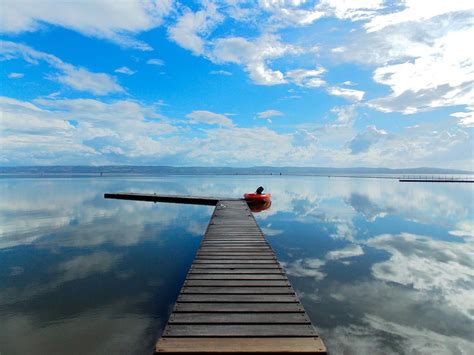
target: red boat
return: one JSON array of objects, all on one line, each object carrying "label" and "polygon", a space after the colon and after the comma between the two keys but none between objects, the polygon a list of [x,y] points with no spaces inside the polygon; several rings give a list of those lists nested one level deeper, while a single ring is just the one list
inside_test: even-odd
[{"label": "red boat", "polygon": [[271,194],[265,194],[249,193],[245,193],[244,195],[244,199],[248,202],[258,201],[261,202],[266,202],[271,200]]}]

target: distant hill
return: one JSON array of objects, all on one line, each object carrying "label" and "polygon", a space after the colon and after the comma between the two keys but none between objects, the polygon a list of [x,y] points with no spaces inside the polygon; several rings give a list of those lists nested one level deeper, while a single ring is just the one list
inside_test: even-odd
[{"label": "distant hill", "polygon": [[303,175],[307,174],[316,175],[370,174],[368,175],[384,174],[474,174],[472,171],[424,167],[399,169],[358,167],[342,168],[318,167],[271,167],[267,166],[245,167],[183,167],[161,166],[24,166],[20,167],[0,167],[0,174],[110,174],[129,174],[152,175],[178,174],[187,175],[227,175],[246,174],[250,175],[265,174]]}]

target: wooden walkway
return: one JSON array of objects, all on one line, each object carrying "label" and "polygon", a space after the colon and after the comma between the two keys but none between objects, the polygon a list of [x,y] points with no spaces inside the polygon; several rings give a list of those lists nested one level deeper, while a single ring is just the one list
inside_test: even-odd
[{"label": "wooden walkway", "polygon": [[[210,222],[194,261],[189,271],[172,313],[161,337],[156,344],[155,353],[326,353],[326,348],[314,329],[310,320],[245,201],[244,200],[218,200]],[[115,194],[108,194],[107,198],[123,198]],[[152,195],[135,195],[135,200],[147,200],[139,197]]]}]

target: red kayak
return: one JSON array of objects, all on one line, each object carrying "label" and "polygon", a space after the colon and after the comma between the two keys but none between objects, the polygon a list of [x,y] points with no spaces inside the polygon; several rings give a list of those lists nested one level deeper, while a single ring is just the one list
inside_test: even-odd
[{"label": "red kayak", "polygon": [[247,202],[254,201],[260,201],[264,202],[272,200],[271,199],[271,194],[264,194],[250,193],[246,193],[244,194],[244,198]]},{"label": "red kayak", "polygon": [[244,193],[244,198],[252,212],[260,212],[270,208],[271,204],[271,194]]}]

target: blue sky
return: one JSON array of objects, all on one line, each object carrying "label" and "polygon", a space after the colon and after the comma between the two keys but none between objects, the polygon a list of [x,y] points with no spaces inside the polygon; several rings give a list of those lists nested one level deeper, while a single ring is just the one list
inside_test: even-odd
[{"label": "blue sky", "polygon": [[152,1],[16,1],[4,0],[1,5],[0,84],[0,165],[99,165],[114,164],[202,166],[348,166],[401,167],[431,166],[474,170],[473,128],[474,124],[474,49],[471,43],[474,36],[474,6],[472,1],[418,0],[394,1],[372,0],[347,1],[339,0],[275,0],[249,1],[221,0],[196,2]]}]

